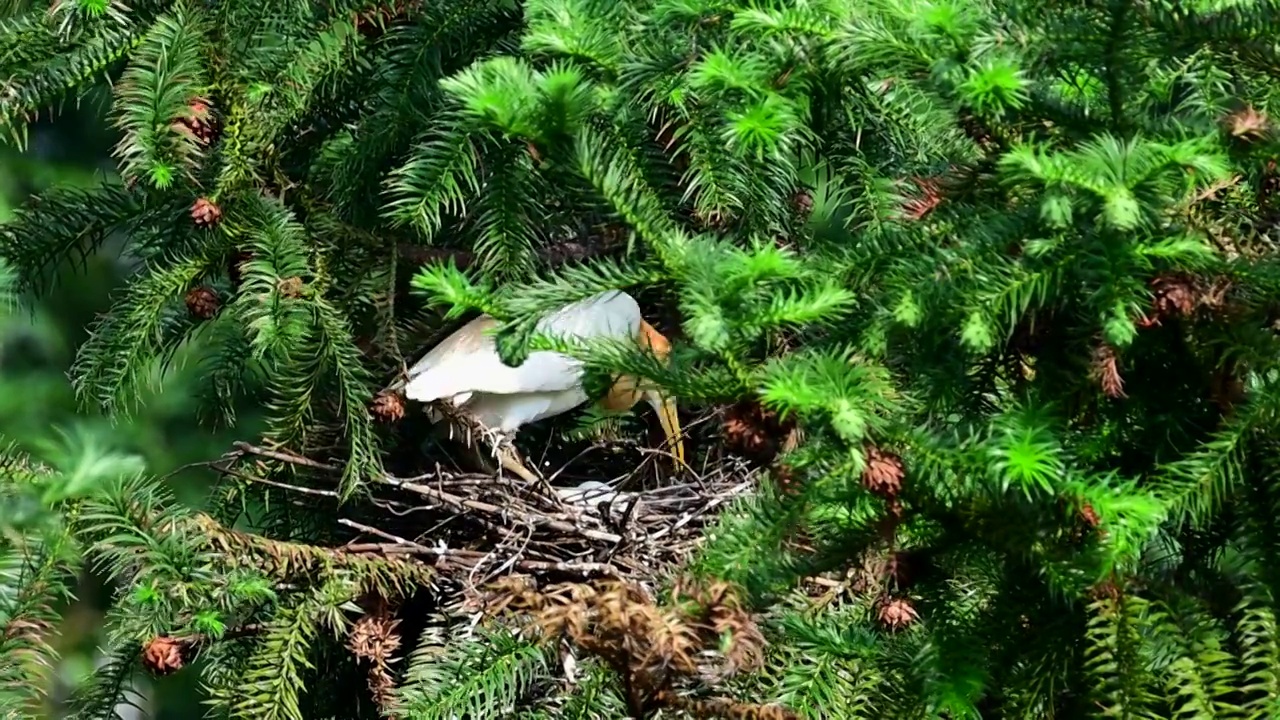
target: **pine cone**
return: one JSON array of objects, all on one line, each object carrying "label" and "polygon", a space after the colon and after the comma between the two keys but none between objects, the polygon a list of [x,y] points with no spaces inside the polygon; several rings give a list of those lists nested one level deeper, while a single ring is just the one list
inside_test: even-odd
[{"label": "pine cone", "polygon": [[283,297],[295,299],[301,297],[304,284],[301,278],[294,276],[295,277],[284,278],[280,279],[277,284],[277,289]]},{"label": "pine cone", "polygon": [[1193,312],[1199,294],[1197,285],[1193,279],[1184,275],[1167,275],[1157,277],[1151,281],[1154,295],[1153,307],[1158,317],[1188,316]]},{"label": "pine cone", "polygon": [[722,427],[727,443],[731,449],[745,454],[756,455],[767,447],[769,440],[765,425],[767,412],[759,404],[745,402],[735,405],[726,412]]},{"label": "pine cone", "polygon": [[184,646],[182,642],[174,638],[166,636],[157,636],[148,642],[144,648],[142,656],[142,663],[150,672],[156,675],[167,675],[183,668],[184,664],[183,650]]},{"label": "pine cone", "polygon": [[1226,116],[1225,124],[1227,132],[1234,138],[1247,142],[1256,141],[1266,136],[1271,126],[1268,117],[1263,113],[1250,106]]},{"label": "pine cone", "polygon": [[187,129],[196,140],[202,144],[209,145],[217,139],[217,129],[208,105],[202,101],[196,100],[189,105],[190,115],[181,119],[180,124]]},{"label": "pine cone", "polygon": [[216,291],[206,286],[192,288],[186,295],[185,302],[188,310],[192,316],[206,321],[216,315],[220,308],[220,299]]},{"label": "pine cone", "polygon": [[794,422],[782,422],[776,413],[753,401],[743,401],[726,410],[722,428],[727,447],[732,451],[763,464],[769,464],[779,452],[782,443],[794,427]]},{"label": "pine cone", "polygon": [[969,139],[973,141],[984,151],[993,150],[998,146],[994,133],[982,121],[971,115],[966,114],[960,118],[960,129]]},{"label": "pine cone", "polygon": [[909,599],[886,597],[879,604],[877,615],[881,623],[891,630],[899,630],[915,622],[920,617]]},{"label": "pine cone", "polygon": [[405,406],[403,397],[397,392],[384,392],[375,397],[371,405],[371,413],[382,422],[393,423],[403,418],[405,414]]},{"label": "pine cone", "polygon": [[221,218],[222,213],[220,208],[207,198],[201,197],[195,201],[191,209],[191,216],[196,225],[202,227],[209,227],[218,223]]},{"label": "pine cone", "polygon": [[874,447],[868,447],[866,451],[866,465],[863,472],[862,479],[863,485],[872,492],[887,498],[895,498],[901,490],[904,474],[902,462],[897,456]]},{"label": "pine cone", "polygon": [[1219,311],[1226,307],[1228,293],[1231,288],[1230,278],[1220,277],[1211,280],[1180,273],[1169,273],[1155,277],[1151,282],[1153,297],[1151,316],[1140,318],[1138,323],[1142,328],[1160,325],[1163,319],[1173,317],[1189,317],[1198,309]]},{"label": "pine cone", "polygon": [[1104,343],[1094,350],[1092,374],[1099,384],[1104,394],[1112,398],[1126,398],[1123,388],[1123,379],[1118,368],[1118,354],[1112,346]]}]

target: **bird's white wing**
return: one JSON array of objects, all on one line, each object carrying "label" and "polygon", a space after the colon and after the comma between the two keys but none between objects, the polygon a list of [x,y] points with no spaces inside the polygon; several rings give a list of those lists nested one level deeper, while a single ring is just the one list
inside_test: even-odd
[{"label": "bird's white wing", "polygon": [[[536,350],[518,367],[508,367],[500,359],[492,333],[498,322],[491,317],[482,315],[448,337],[410,368],[405,394],[408,399],[423,402],[470,393],[508,394],[530,392],[553,392],[567,390],[580,384],[581,371],[579,362],[562,354]],[[564,307],[539,321],[538,330],[549,335],[587,337],[613,336],[618,337],[633,336],[638,332],[640,321],[639,308],[634,299],[624,293],[615,291],[594,296]]]}]

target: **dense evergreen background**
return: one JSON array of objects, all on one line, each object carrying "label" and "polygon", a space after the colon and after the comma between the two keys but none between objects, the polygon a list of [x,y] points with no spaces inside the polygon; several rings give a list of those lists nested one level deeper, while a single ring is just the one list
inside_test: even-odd
[{"label": "dense evergreen background", "polygon": [[[768,717],[1273,718],[1280,715],[1278,325],[1280,4],[1269,0],[1173,2],[985,0],[474,0],[439,3],[172,1],[59,0],[50,6],[10,3],[0,27],[0,125],[32,150],[10,157],[15,176],[59,179],[10,189],[11,203],[37,190],[0,228],[7,284],[30,309],[4,320],[1,432],[16,443],[3,459],[0,576],[0,713],[60,704],[70,717],[108,717],[130,689],[199,683],[211,714],[239,718],[598,718],[623,716]],[[727,506],[688,565],[660,573],[658,601],[627,585],[561,586],[554,556],[522,566],[540,591],[504,579],[490,596],[566,643],[548,645],[504,622],[469,623],[453,606],[470,576],[408,552],[462,533],[398,511],[398,477],[431,473],[446,451],[427,445],[419,411],[394,394],[397,375],[429,342],[479,310],[500,318],[506,359],[546,346],[583,357],[591,371],[641,374],[672,390],[686,408],[699,483],[750,478],[757,492]],[[611,288],[628,288],[676,345],[669,366],[634,348],[537,336],[533,321],[557,305]],[[560,466],[600,438],[619,452],[576,473],[651,482],[639,422],[581,413],[523,439]],[[182,466],[219,457],[238,438],[274,448],[212,474]],[[78,96],[84,109],[49,126],[30,123]],[[101,644],[103,666],[86,676],[88,645]],[[479,539],[518,534],[488,522]]]},{"label": "dense evergreen background", "polygon": [[[66,374],[94,316],[109,307],[111,293],[129,274],[109,248],[79,264],[60,267],[57,290],[0,318],[0,438],[23,451],[55,462],[78,456],[85,448],[140,456],[148,467],[162,475],[218,455],[227,449],[228,436],[192,427],[196,406],[190,391],[196,368],[180,366],[163,390],[148,394],[144,411],[128,422],[115,422],[100,413],[88,412],[77,400]],[[29,196],[53,186],[88,187],[117,172],[109,154],[117,136],[105,121],[110,100],[109,87],[102,81],[76,106],[65,107],[32,126],[30,145],[24,149],[6,146],[1,157],[0,221],[7,221]],[[99,575],[85,574],[76,588],[74,602],[65,605],[55,646],[63,657],[49,687],[54,698],[62,698],[87,678],[101,659],[100,645],[104,642],[103,614],[110,602],[110,590]],[[195,677],[172,677],[146,690],[146,706],[155,718],[187,718],[200,712]],[[199,505],[207,494],[213,474],[194,470],[172,479],[174,489],[185,501]],[[55,704],[44,717],[63,717]]]}]

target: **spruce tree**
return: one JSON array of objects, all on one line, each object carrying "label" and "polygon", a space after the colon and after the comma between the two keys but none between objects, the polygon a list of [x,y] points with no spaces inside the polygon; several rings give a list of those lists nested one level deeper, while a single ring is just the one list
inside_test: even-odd
[{"label": "spruce tree", "polygon": [[[406,556],[339,551],[351,528],[300,494],[318,491],[366,511],[392,465],[424,461],[409,417],[394,427],[396,376],[452,319],[481,310],[502,320],[499,347],[512,364],[535,347],[575,354],[593,371],[650,377],[694,409],[718,409],[726,447],[767,468],[770,480],[723,514],[688,569],[709,586],[674,585],[662,610],[635,601],[635,618],[732,617],[738,640],[754,635],[725,582],[761,617],[769,646],[762,671],[738,678],[729,699],[690,704],[666,687],[649,699],[703,714],[791,709],[808,717],[1274,717],[1280,710],[1276,509],[1277,318],[1275,81],[1280,8],[1273,0],[1202,2],[548,0],[434,3],[62,2],[10,16],[0,30],[10,77],[0,116],[17,140],[28,117],[104,74],[113,77],[120,181],[41,194],[0,235],[23,291],[42,292],[50,270],[121,234],[139,270],[81,349],[72,377],[86,404],[122,414],[178,346],[201,343],[211,420],[232,421],[237,397],[265,397],[270,462],[229,471],[208,514],[179,507],[145,476],[128,471],[82,498],[50,497],[50,525],[85,549],[120,583],[108,664],[75,703],[85,718],[110,712],[140,652],[152,672],[173,671],[198,655],[214,713],[233,717],[613,717],[642,710],[627,665],[588,658],[571,692],[554,694],[564,657],[499,623],[468,636],[409,601],[399,620],[419,626],[404,668],[386,662],[402,636],[390,609],[441,578]],[[537,335],[535,320],[563,303],[622,287],[674,318],[680,334],[669,366],[633,348]],[[614,631],[603,618],[569,628],[546,608],[557,591],[583,607],[628,599],[620,586],[530,592],[507,586],[508,607],[590,649]],[[332,684],[366,677],[370,692],[355,699]],[[324,468],[325,487],[298,468]],[[256,533],[233,528],[250,511]]]}]

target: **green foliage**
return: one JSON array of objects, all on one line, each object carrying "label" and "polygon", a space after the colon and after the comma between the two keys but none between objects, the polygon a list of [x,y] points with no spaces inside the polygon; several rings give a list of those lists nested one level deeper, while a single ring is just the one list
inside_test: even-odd
[{"label": "green foliage", "polygon": [[[18,13],[0,25],[0,59],[15,75],[0,120],[17,133],[28,113],[124,60],[113,110],[123,182],[42,194],[0,230],[0,250],[27,291],[47,291],[50,270],[116,239],[136,265],[134,275],[78,353],[73,382],[86,403],[126,415],[161,364],[198,337],[212,411],[231,420],[235,396],[265,396],[271,442],[343,466],[342,499],[356,500],[401,438],[377,430],[366,405],[443,322],[480,309],[501,319],[500,348],[511,363],[535,347],[578,355],[590,370],[638,374],[670,390],[686,407],[751,402],[804,429],[804,440],[775,468],[802,487],[792,496],[766,488],[725,515],[694,568],[744,585],[759,607],[790,596],[799,579],[890,556],[910,573],[870,571],[846,604],[775,611],[776,658],[743,694],[784,701],[811,717],[1157,717],[1269,718],[1277,709],[1277,411],[1277,182],[1276,4],[985,1],[559,0],[389,4],[389,28],[371,28],[372,3],[282,4],[143,2],[134,7],[68,2]],[[310,717],[302,687],[346,665],[324,653],[328,630],[340,635],[360,588],[405,595],[411,566],[336,566],[293,544],[319,570],[300,583],[289,567],[259,564],[289,540],[331,540],[324,518],[271,509],[262,524],[279,539],[212,549],[200,534],[241,519],[246,498],[280,498],[232,479],[223,490],[214,527],[175,508],[149,486],[114,485],[93,499],[76,526],[128,591],[112,614],[114,658],[152,636],[256,624],[262,635],[212,644],[203,670],[217,711],[237,716]],[[519,710],[550,664],[519,641],[496,635],[414,655],[399,695],[413,717],[494,716]],[[670,364],[632,347],[535,336],[535,321],[556,306],[611,288],[629,288],[680,320]],[[209,145],[191,129],[197,100],[214,108],[219,137]],[[219,298],[211,318],[183,306],[197,288]],[[569,241],[591,249],[580,264],[552,260]],[[256,575],[239,577],[227,557],[252,557]],[[406,267],[421,256],[468,261]]]},{"label": "green foliage", "polygon": [[548,678],[546,650],[520,640],[503,631],[480,633],[474,638],[451,638],[448,644],[435,644],[426,636],[410,658],[404,684],[400,689],[399,708],[409,716],[426,720],[444,720],[458,716],[497,717],[531,693],[536,681]]},{"label": "green foliage", "polygon": [[112,451],[96,443],[94,435],[68,436],[43,448],[53,465],[43,465],[8,447],[0,455],[0,496],[6,509],[0,520],[0,625],[4,630],[0,648],[6,660],[0,668],[0,713],[5,717],[26,717],[42,708],[43,695],[49,686],[49,673],[58,660],[51,635],[67,602],[71,600],[83,562],[83,547],[71,526],[87,500],[115,478],[136,476],[144,466],[140,457]]}]

